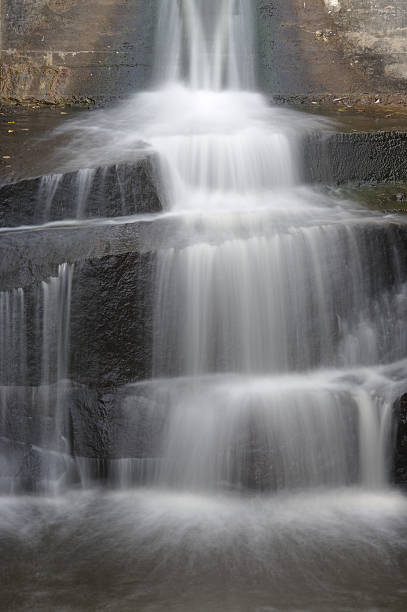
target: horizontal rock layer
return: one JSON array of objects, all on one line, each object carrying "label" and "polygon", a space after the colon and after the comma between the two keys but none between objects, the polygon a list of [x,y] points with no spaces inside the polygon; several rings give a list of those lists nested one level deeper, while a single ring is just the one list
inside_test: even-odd
[{"label": "horizontal rock layer", "polygon": [[157,212],[161,211],[161,204],[157,194],[154,161],[152,155],[132,163],[125,163],[104,167],[85,169],[64,174],[55,174],[21,181],[0,187],[0,226],[11,227],[30,225],[67,219],[77,219],[118,216]]},{"label": "horizontal rock layer", "polygon": [[[145,213],[156,213],[162,210],[156,159],[152,154],[133,163],[122,163],[106,167],[81,170],[64,174],[54,174],[21,181],[0,187],[0,227],[15,227],[69,219],[81,219],[103,217],[117,217]],[[310,135],[304,142],[302,159],[303,178],[307,183],[322,182],[332,184],[407,181],[407,133],[395,131],[391,132],[336,133],[328,132]]]},{"label": "horizontal rock layer", "polygon": [[403,132],[383,132],[321,134],[309,137],[305,145],[304,168],[304,174],[307,181],[340,184],[349,182],[360,183],[382,183],[395,181],[400,182],[407,180],[407,134]]}]

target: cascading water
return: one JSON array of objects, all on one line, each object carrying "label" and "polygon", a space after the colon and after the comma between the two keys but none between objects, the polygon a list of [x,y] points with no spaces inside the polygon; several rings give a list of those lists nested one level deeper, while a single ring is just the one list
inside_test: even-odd
[{"label": "cascading water", "polygon": [[[157,262],[154,330],[153,374],[157,377],[183,377],[178,385],[173,379],[164,386],[172,390],[163,395],[161,381],[155,404],[167,406],[168,415],[162,442],[165,468],[153,468],[151,480],[195,489],[247,483],[259,487],[285,488],[358,483],[370,486],[384,486],[386,479],[392,416],[382,392],[374,396],[368,384],[347,381],[347,368],[380,365],[406,356],[407,339],[402,331],[403,305],[397,314],[397,301],[405,302],[405,285],[397,276],[397,254],[391,255],[385,278],[372,270],[372,254],[369,245],[369,218],[362,223],[309,189],[299,187],[301,174],[294,147],[301,141],[302,126],[281,122],[281,113],[268,106],[262,95],[250,92],[254,70],[251,2],[226,0],[222,2],[163,2],[158,37],[160,44],[157,66],[170,75],[165,108],[157,113],[166,123],[152,143],[160,155],[164,189],[170,210],[182,212],[180,220],[191,243],[160,251]],[[173,23],[177,36],[168,38],[166,24]],[[337,367],[345,369],[342,373],[323,370]],[[393,272],[391,286],[387,286],[389,269]]]},{"label": "cascading water", "polygon": [[171,84],[184,81],[194,89],[209,91],[246,89],[254,89],[254,63],[253,14],[251,4],[243,0],[222,0],[216,3],[203,0],[168,2],[164,1],[160,3],[157,39],[157,47],[155,71],[156,80],[160,87],[165,81]]},{"label": "cascading water", "polygon": [[[0,292],[0,415],[3,443],[13,439],[20,440],[21,452],[27,452],[26,460],[37,464],[33,474],[33,483],[24,481],[24,475],[19,473],[22,467],[13,463],[11,449],[6,448],[0,458],[1,473],[5,483],[0,482],[1,489],[39,488],[44,492],[59,491],[62,484],[59,480],[73,462],[67,437],[67,415],[65,403],[67,399],[70,320],[70,299],[73,271],[73,265],[64,264],[59,267],[57,276],[50,277],[40,285],[31,288]],[[21,412],[30,414],[32,448],[28,453],[23,443],[24,431],[18,432],[17,428],[21,423]],[[38,361],[34,366],[32,359]]]},{"label": "cascading water", "polygon": [[[135,429],[140,444],[130,454],[104,462],[105,475],[121,491],[72,493],[52,499],[3,499],[0,531],[13,560],[31,555],[34,547],[43,560],[30,608],[41,610],[163,610],[215,612],[295,610],[342,612],[346,610],[404,610],[407,502],[390,484],[394,400],[402,394],[407,365],[407,278],[388,220],[301,184],[300,142],[307,132],[321,125],[321,121],[271,106],[254,89],[254,4],[248,0],[161,0],[159,12],[155,69],[156,90],[136,95],[113,111],[101,111],[88,122],[70,123],[76,165],[86,167],[133,159],[147,146],[157,153],[165,213],[151,223],[170,220],[155,258],[152,379],[127,386],[121,400],[128,419],[125,433]],[[49,403],[52,380],[60,387],[67,375],[72,267],[67,265],[39,288],[37,335],[42,338],[40,392],[47,414],[51,404],[61,416],[61,392]],[[0,293],[1,350],[18,364],[18,380],[25,380],[27,346],[25,289]],[[10,390],[19,387],[3,366],[0,401],[3,422],[10,413]],[[76,193],[79,216],[92,186],[91,169],[79,175]],[[43,183],[45,207],[50,206],[59,178]],[[87,486],[86,460],[78,460],[83,483]],[[58,445],[65,426],[56,417]],[[21,518],[30,517],[20,537]],[[22,571],[12,559],[10,573]]]}]

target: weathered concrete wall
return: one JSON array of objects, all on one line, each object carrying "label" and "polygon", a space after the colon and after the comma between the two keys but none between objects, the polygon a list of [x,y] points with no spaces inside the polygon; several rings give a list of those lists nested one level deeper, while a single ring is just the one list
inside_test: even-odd
[{"label": "weathered concrete wall", "polygon": [[[150,80],[153,56],[154,34],[158,0],[0,0],[0,97],[4,100],[38,100],[52,103],[64,101],[89,101],[104,102],[146,86]],[[314,97],[367,94],[366,102],[375,101],[374,95],[382,91],[405,91],[407,87],[407,41],[406,37],[407,7],[405,0],[255,0],[258,15],[259,85],[264,91],[284,100],[297,96]]]},{"label": "weathered concrete wall", "polygon": [[371,76],[380,79],[379,86],[386,83],[390,85],[393,81],[393,87],[403,88],[407,86],[407,4],[405,0],[324,0],[328,10],[336,26],[344,44],[345,53],[364,70]]},{"label": "weathered concrete wall", "polygon": [[258,44],[260,69],[259,80],[264,91],[273,95],[276,101],[305,102],[314,101],[329,104],[344,96],[348,96],[350,103],[370,104],[376,102],[379,94],[382,103],[389,105],[405,105],[407,88],[407,39],[406,35],[407,5],[406,0],[258,0],[259,24]]},{"label": "weathered concrete wall", "polygon": [[0,64],[0,98],[23,100],[31,99],[55,103],[63,100],[74,101],[103,101],[145,86],[150,77],[157,0],[0,0],[1,47]]},{"label": "weathered concrete wall", "polygon": [[323,0],[258,0],[259,14],[259,80],[264,91],[272,94],[276,100],[291,101],[298,99],[321,100],[327,103],[326,96],[330,96],[331,100],[343,94],[357,95],[361,92],[372,92],[375,86],[369,79],[346,55],[339,36],[334,31],[334,23],[332,17],[327,10]]}]

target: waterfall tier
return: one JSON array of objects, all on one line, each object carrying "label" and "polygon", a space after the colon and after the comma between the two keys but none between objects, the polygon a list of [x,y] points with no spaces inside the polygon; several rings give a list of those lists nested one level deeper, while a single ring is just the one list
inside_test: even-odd
[{"label": "waterfall tier", "polygon": [[[136,240],[143,254],[102,261],[106,241],[96,259],[75,266],[60,262],[59,272],[36,286],[0,292],[1,380],[4,437],[10,439],[12,407],[21,404],[30,415],[38,403],[46,434],[33,434],[36,444],[60,453],[75,454],[83,482],[87,482],[87,459],[98,460],[78,434],[75,396],[81,396],[90,414],[95,407],[82,388],[112,387],[112,406],[133,423],[128,441],[107,432],[96,445],[104,464],[109,463],[115,482],[136,482],[198,490],[225,488],[286,489],[355,484],[386,486],[391,473],[392,405],[400,391],[400,370],[407,353],[407,336],[404,323],[407,307],[406,260],[403,238],[388,219],[302,183],[300,145],[310,133],[327,125],[320,119],[271,106],[254,88],[254,10],[249,0],[161,0],[159,13],[155,65],[157,89],[130,97],[118,110],[98,112],[89,119],[69,122],[70,140],[64,151],[79,171],[52,175],[32,184],[35,206],[44,208],[38,220],[91,216],[143,212],[143,197],[157,214],[149,218]],[[135,433],[140,413],[159,429],[148,445]],[[125,386],[151,375],[146,398]],[[390,373],[384,385],[380,371],[393,365],[397,374],[392,386]],[[87,327],[94,327],[95,341],[78,323],[80,307]],[[96,400],[95,419],[105,415],[103,400]],[[154,169],[139,158],[154,153]],[[151,414],[144,412],[144,401],[150,402]],[[77,259],[87,258],[83,245]],[[141,217],[126,217],[135,224]],[[154,178],[156,195],[150,190]]]}]

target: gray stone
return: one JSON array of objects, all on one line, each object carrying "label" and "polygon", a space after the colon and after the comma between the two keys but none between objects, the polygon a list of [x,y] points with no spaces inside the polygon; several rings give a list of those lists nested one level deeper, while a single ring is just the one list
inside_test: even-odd
[{"label": "gray stone", "polygon": [[151,77],[157,0],[102,0],[88,0],[84,2],[76,0],[1,0],[0,15],[2,34],[2,49],[0,55],[1,95],[4,99],[23,101],[29,100],[56,103],[63,101],[93,103],[105,102],[146,86]]},{"label": "gray stone", "polygon": [[74,381],[83,383],[93,387],[115,386],[151,377],[153,258],[152,254],[129,253],[86,261],[76,266],[72,290],[71,323],[71,377]]},{"label": "gray stone", "polygon": [[351,182],[358,183],[371,183],[402,182],[407,180],[407,134],[403,132],[380,132],[329,134],[314,135],[305,142],[303,162],[304,177],[309,182],[318,182],[340,184]]},{"label": "gray stone", "polygon": [[407,488],[407,394],[404,394],[395,404],[394,408],[395,416],[394,438],[395,442],[394,447],[395,449],[393,461],[394,468],[393,477],[396,484]]},{"label": "gray stone", "polygon": [[65,219],[107,217],[158,212],[162,210],[156,187],[157,182],[154,157],[149,156],[132,164],[126,163],[92,169],[87,169],[60,175],[52,175],[24,180],[0,187],[0,226],[11,227],[35,224]]}]

